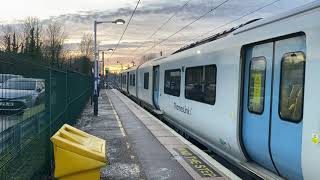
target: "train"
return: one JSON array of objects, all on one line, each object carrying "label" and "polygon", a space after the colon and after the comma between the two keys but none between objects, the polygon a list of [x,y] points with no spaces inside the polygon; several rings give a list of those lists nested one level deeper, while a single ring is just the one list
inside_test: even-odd
[{"label": "train", "polygon": [[143,106],[160,115],[176,127],[237,166],[252,171],[260,177],[294,179],[317,179],[320,161],[320,111],[318,106],[320,101],[320,36],[320,2],[317,1],[273,17],[254,20],[184,47],[169,56],[154,59],[119,73],[119,88]]}]

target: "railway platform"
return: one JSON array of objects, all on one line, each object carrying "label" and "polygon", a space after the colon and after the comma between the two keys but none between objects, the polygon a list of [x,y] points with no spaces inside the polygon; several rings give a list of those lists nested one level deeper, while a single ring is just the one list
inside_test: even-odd
[{"label": "railway platform", "polygon": [[115,89],[109,89],[107,90],[102,90],[99,99],[99,115],[95,117],[92,114],[92,106],[88,105],[84,111],[76,127],[98,137],[106,140],[106,155],[108,159],[108,165],[101,169],[101,179],[182,179],[186,180],[191,179],[242,179],[225,167],[206,153],[198,148],[140,106],[135,103],[130,99]]}]

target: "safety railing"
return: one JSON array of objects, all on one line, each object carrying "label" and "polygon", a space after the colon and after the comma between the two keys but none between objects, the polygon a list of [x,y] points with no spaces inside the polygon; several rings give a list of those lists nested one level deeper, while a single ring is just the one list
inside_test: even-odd
[{"label": "safety railing", "polygon": [[50,138],[62,125],[66,123],[71,125],[75,123],[77,119],[92,93],[92,77],[88,75],[64,69],[56,69],[22,56],[14,55],[0,54],[0,179],[46,179],[52,174],[53,160],[53,153]]}]

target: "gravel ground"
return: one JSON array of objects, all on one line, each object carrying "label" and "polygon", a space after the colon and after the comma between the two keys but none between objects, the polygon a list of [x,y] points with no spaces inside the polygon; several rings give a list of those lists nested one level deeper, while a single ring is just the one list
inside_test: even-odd
[{"label": "gravel ground", "polygon": [[127,138],[127,136],[123,136],[116,118],[115,114],[107,96],[105,90],[101,90],[99,101],[99,116],[93,116],[93,106],[91,106],[89,101],[86,107],[82,114],[81,118],[75,127],[93,135],[106,140],[106,155],[108,158],[108,165],[101,169],[101,179],[106,179],[110,180],[115,179],[146,179],[145,174],[140,163],[135,151]]}]

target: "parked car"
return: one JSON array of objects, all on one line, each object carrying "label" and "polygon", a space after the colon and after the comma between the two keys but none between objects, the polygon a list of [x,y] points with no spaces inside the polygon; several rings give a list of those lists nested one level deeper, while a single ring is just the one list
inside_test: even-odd
[{"label": "parked car", "polygon": [[6,82],[2,84],[2,87],[0,87],[0,112],[3,113],[16,113],[23,114],[24,110],[31,107],[35,106],[44,102],[45,94],[45,80],[41,79],[27,78],[13,78],[6,81]]},{"label": "parked car", "polygon": [[0,87],[2,87],[3,83],[4,83],[8,80],[14,78],[22,78],[24,77],[20,75],[10,74],[0,74]]}]

